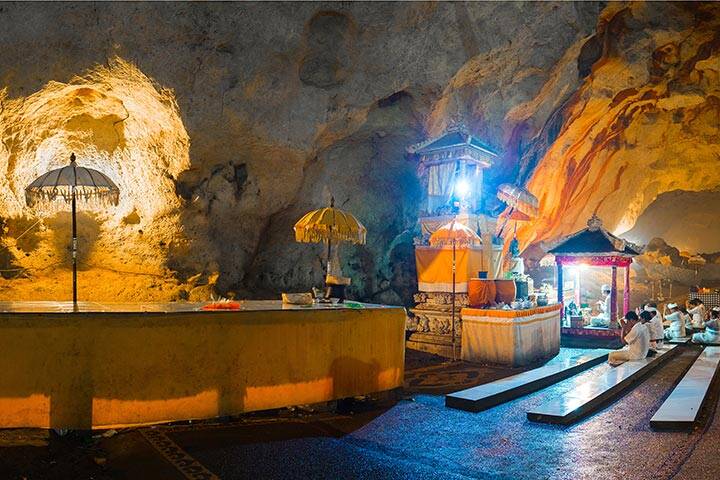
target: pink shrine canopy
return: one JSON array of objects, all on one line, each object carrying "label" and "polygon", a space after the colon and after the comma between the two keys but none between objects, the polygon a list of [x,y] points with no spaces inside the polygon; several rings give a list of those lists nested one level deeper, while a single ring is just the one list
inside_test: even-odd
[{"label": "pink shrine canopy", "polygon": [[612,234],[602,226],[602,221],[594,214],[587,222],[587,228],[561,239],[559,243],[547,252],[555,256],[557,267],[558,302],[563,304],[563,266],[570,265],[608,266],[612,268],[611,295],[611,310],[610,314],[611,326],[615,324],[617,317],[617,266],[625,267],[625,275],[623,305],[623,315],[630,310],[630,267],[633,257],[641,253],[640,248]]}]

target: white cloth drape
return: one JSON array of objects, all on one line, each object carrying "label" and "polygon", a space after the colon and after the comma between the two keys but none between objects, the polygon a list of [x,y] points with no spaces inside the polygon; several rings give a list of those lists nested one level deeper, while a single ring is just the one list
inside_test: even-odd
[{"label": "white cloth drape", "polygon": [[452,195],[456,173],[456,166],[454,161],[449,163],[446,163],[430,166],[428,170],[428,195],[441,196],[448,198]]}]

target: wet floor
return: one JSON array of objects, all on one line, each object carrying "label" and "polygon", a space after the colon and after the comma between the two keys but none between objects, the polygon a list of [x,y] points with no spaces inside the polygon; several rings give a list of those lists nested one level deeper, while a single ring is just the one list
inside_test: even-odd
[{"label": "wet floor", "polygon": [[[654,432],[649,425],[650,419],[700,351],[688,348],[620,398],[584,420],[567,427],[528,422],[524,412],[570,389],[582,388],[583,380],[602,373],[609,366],[602,365],[541,391],[476,414],[444,407],[443,380],[477,383],[478,376],[487,379],[514,374],[517,370],[415,361],[409,357],[406,397],[393,405],[359,404],[346,406],[340,414],[333,412],[302,414],[291,412],[271,417],[259,415],[226,424],[182,426],[126,431],[97,443],[104,460],[92,473],[93,478],[211,478],[236,479],[253,478],[307,479],[396,478],[565,479],[720,479],[720,414],[706,410],[707,426],[692,432]],[[563,355],[574,355],[578,350],[563,350]],[[160,440],[147,435],[159,430]],[[717,399],[719,386],[715,384],[712,395]]]}]

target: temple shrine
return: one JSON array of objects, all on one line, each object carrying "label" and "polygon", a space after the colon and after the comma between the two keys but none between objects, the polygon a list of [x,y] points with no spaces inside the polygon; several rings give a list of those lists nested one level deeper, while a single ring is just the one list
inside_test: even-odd
[{"label": "temple shrine", "polygon": [[[576,336],[620,337],[621,331],[618,324],[618,301],[617,270],[620,266],[624,271],[622,315],[626,314],[630,309],[630,267],[634,257],[641,253],[639,248],[621,238],[615,236],[603,227],[602,221],[594,214],[588,221],[586,228],[562,239],[548,253],[554,255],[557,268],[558,303],[564,304],[562,334]],[[564,267],[581,267],[611,267],[611,278],[609,298],[610,309],[607,313],[608,326],[588,326],[589,308],[582,309],[582,302],[579,284],[579,270],[576,270],[576,278],[571,289],[574,299],[565,302],[566,283],[564,279]]]},{"label": "temple shrine", "polygon": [[[415,297],[416,307],[412,309],[411,333],[408,345],[419,349],[450,356],[453,329],[459,340],[462,324],[452,325],[453,257],[455,265],[455,318],[460,323],[460,309],[468,304],[468,280],[479,275],[492,279],[500,277],[502,245],[492,242],[498,220],[484,209],[483,194],[483,171],[492,166],[497,153],[467,131],[463,125],[449,128],[441,135],[409,147],[408,152],[418,163],[418,173],[427,198],[421,207],[419,221],[420,235],[415,241],[415,254],[418,278],[418,293]],[[478,233],[481,241],[464,244],[455,250],[454,258],[451,246],[432,246],[429,242],[430,237],[437,229],[454,220]]]}]

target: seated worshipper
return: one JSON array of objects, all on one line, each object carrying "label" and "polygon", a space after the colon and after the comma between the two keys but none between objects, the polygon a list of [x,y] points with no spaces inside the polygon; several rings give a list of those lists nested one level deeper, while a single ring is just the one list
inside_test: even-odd
[{"label": "seated worshipper", "polygon": [[650,313],[651,318],[647,326],[650,334],[650,349],[655,351],[662,346],[664,338],[664,331],[662,323],[662,319],[657,309],[650,304],[645,305],[645,312]]},{"label": "seated worshipper", "polygon": [[694,330],[699,330],[704,327],[704,323],[706,316],[706,312],[705,307],[702,301],[696,298],[691,300],[687,303],[688,313],[693,318],[691,323]]},{"label": "seated worshipper", "polygon": [[657,303],[653,302],[649,302],[644,305],[644,310],[649,310],[647,311],[653,312],[658,316],[659,316],[661,323],[663,323],[663,317],[662,315],[657,308]]},{"label": "seated worshipper", "polygon": [[[618,365],[626,361],[640,360],[646,358],[649,350],[650,334],[647,324],[651,320],[652,316],[649,312],[641,312],[640,317],[640,321],[635,324],[630,331],[624,338],[627,345],[621,349],[610,352],[608,358],[608,363],[612,365]],[[624,317],[628,320],[629,313]]]},{"label": "seated worshipper", "polygon": [[700,333],[693,334],[692,339],[692,343],[709,344],[720,344],[720,307],[714,307],[711,311],[711,318],[705,325],[705,331]]},{"label": "seated worshipper", "polygon": [[664,307],[671,312],[665,314],[665,320],[670,323],[669,327],[664,330],[664,337],[668,340],[682,338],[686,336],[685,324],[685,320],[681,313],[677,304],[673,303],[669,303]]},{"label": "seated worshipper", "polygon": [[685,326],[686,336],[687,334],[688,336],[692,329],[692,318],[690,314],[688,312],[686,306],[680,304],[679,309],[679,310]]},{"label": "seated worshipper", "polygon": [[705,324],[706,328],[710,328],[716,331],[720,330],[720,307],[712,307],[710,314],[710,320]]},{"label": "seated worshipper", "polygon": [[604,284],[601,288],[602,295],[605,295],[605,299],[597,302],[600,312],[600,314],[591,318],[591,326],[596,327],[609,327],[611,310],[611,289],[609,285]]},{"label": "seated worshipper", "polygon": [[620,321],[621,331],[623,339],[628,334],[635,324],[639,322],[639,318],[638,314],[634,311],[629,311]]}]

